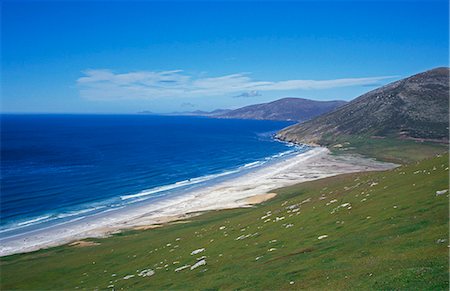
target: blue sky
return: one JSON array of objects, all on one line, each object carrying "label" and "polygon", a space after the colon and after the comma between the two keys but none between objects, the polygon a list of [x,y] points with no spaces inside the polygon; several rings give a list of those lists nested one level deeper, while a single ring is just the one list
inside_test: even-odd
[{"label": "blue sky", "polygon": [[383,84],[438,66],[448,66],[448,2],[443,0],[404,1],[295,1],[283,2],[231,1],[227,2],[151,1],[124,2],[120,1],[2,1],[2,8],[2,95],[1,112],[133,113],[144,110],[159,112],[205,110],[220,108],[235,108],[246,105],[269,101],[288,96],[308,98],[319,100],[352,99]]}]

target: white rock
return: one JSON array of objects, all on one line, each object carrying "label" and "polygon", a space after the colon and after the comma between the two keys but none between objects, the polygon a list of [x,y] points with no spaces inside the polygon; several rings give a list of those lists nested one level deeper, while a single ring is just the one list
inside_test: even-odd
[{"label": "white rock", "polygon": [[299,204],[302,204],[307,203],[311,201],[311,198],[308,198],[304,200]]},{"label": "white rock", "polygon": [[190,267],[190,265],[185,265],[181,267],[175,269],[175,272],[178,272]]},{"label": "white rock", "polygon": [[322,235],[318,237],[318,240],[321,240],[328,237],[328,235]]},{"label": "white rock", "polygon": [[203,259],[197,262],[189,268],[192,270],[194,270],[194,269],[203,265],[206,265],[207,264],[205,259]]},{"label": "white rock", "polygon": [[436,196],[442,195],[448,192],[448,189],[443,189],[445,190],[436,191]]},{"label": "white rock", "polygon": [[208,258],[206,256],[202,256],[202,257],[196,259],[197,261],[202,260]]},{"label": "white rock", "polygon": [[191,252],[191,255],[195,255],[204,251],[206,249],[204,248],[200,248],[202,249],[198,249]]},{"label": "white rock", "polygon": [[292,205],[291,205],[285,208],[288,210],[291,210],[299,208],[299,205],[298,204],[294,204]]},{"label": "white rock", "polygon": [[246,234],[248,235],[242,235],[236,238],[235,240],[241,240],[247,238],[251,236],[251,234]]},{"label": "white rock", "polygon": [[155,271],[151,269],[145,269],[141,271],[138,275],[138,276],[145,277],[149,277],[155,274]]},{"label": "white rock", "polygon": [[335,199],[334,199],[330,201],[325,205],[329,205],[338,201]]}]

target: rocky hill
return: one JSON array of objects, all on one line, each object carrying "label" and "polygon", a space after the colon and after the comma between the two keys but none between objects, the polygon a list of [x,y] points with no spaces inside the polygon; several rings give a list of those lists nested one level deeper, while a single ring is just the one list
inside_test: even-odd
[{"label": "rocky hill", "polygon": [[247,106],[221,114],[214,116],[221,118],[249,119],[270,120],[284,120],[305,121],[335,109],[345,104],[345,101],[317,101],[300,98],[284,98],[272,102]]},{"label": "rocky hill", "polygon": [[342,135],[367,135],[365,136],[412,138],[448,141],[449,135],[449,68],[436,68],[392,83],[367,93],[357,98],[343,106],[333,111],[303,123],[291,126],[279,132],[276,136],[282,140],[313,144],[323,144],[325,139],[329,140]]}]

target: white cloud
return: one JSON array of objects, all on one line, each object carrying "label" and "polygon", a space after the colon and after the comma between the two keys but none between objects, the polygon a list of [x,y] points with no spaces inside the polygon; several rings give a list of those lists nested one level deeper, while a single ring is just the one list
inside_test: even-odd
[{"label": "white cloud", "polygon": [[269,91],[298,90],[315,90],[353,86],[365,86],[396,77],[397,76],[386,76],[363,78],[351,78],[324,80],[296,80],[274,81],[257,81],[252,79],[248,73],[240,73],[216,77],[205,78],[201,77],[195,78],[184,73],[180,70],[166,71],[140,71],[125,73],[115,73],[110,70],[86,70],[83,77],[78,79],[77,83],[81,96],[85,98],[99,100],[136,99],[154,99],[166,97],[195,97],[222,96],[233,94],[238,94],[248,96],[255,95],[254,92]]},{"label": "white cloud", "polygon": [[262,96],[262,94],[258,91],[254,90],[250,90],[252,91],[244,92],[233,97],[239,98],[242,97],[255,97]]}]

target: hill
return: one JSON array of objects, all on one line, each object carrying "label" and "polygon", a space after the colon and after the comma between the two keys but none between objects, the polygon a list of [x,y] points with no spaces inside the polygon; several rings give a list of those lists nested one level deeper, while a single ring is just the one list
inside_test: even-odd
[{"label": "hill", "polygon": [[341,136],[350,135],[362,135],[366,136],[403,138],[444,141],[448,143],[449,133],[448,129],[449,119],[449,68],[437,68],[392,83],[367,93],[357,98],[345,105],[333,111],[306,122],[289,127],[279,132],[276,136],[282,140],[304,143],[328,145]]},{"label": "hill", "polygon": [[335,109],[347,103],[344,101],[317,101],[300,98],[284,98],[272,102],[247,106],[217,115],[215,117],[223,118],[244,119],[273,120],[284,120],[305,121]]}]

